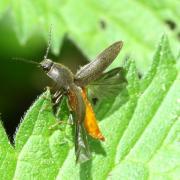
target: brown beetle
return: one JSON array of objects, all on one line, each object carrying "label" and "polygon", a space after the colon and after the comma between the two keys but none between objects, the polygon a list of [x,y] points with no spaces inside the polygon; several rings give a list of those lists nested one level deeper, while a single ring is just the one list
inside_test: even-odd
[{"label": "brown beetle", "polygon": [[94,112],[90,102],[89,102],[86,91],[86,86],[100,77],[101,77],[104,71],[113,61],[117,56],[121,49],[123,44],[121,40],[113,44],[106,49],[98,55],[95,59],[78,70],[75,75],[66,67],[62,64],[56,63],[49,59],[47,59],[47,53],[49,49],[47,50],[46,55],[40,65],[49,77],[56,83],[58,87],[58,91],[57,91],[55,96],[57,99],[57,103],[64,92],[67,95],[70,107],[75,113],[76,118],[75,121],[75,144],[76,162],[84,162],[90,158],[90,153],[87,141],[86,131],[91,137],[104,141],[105,139],[100,130],[98,126]]},{"label": "brown beetle", "polygon": [[[100,130],[97,123],[94,111],[89,100],[88,99],[86,89],[88,85],[94,82],[100,86],[101,85],[110,86],[110,90],[117,89],[117,84],[127,81],[121,77],[121,68],[116,68],[104,73],[105,69],[112,63],[119,53],[123,45],[123,41],[119,41],[114,43],[99,54],[95,59],[78,70],[76,74],[74,75],[69,68],[59,63],[56,63],[51,60],[47,58],[50,46],[50,41],[43,61],[39,63],[32,61],[28,61],[22,58],[14,58],[15,60],[19,60],[27,63],[38,64],[44,71],[56,84],[58,91],[54,94],[54,98],[56,98],[56,105],[60,102],[63,95],[67,95],[71,111],[73,111],[75,115],[75,121],[74,119],[75,127],[75,147],[76,161],[81,163],[86,161],[90,159],[91,155],[88,145],[87,138],[87,134],[94,138],[99,140],[104,141],[105,139]],[[106,93],[108,90],[106,87]],[[105,81],[102,83],[101,81]],[[97,82],[100,81],[101,83]]]}]

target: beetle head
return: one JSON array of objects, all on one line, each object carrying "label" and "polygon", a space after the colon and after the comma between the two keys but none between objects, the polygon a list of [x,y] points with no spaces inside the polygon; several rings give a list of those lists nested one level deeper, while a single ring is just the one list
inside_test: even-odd
[{"label": "beetle head", "polygon": [[49,72],[53,64],[53,61],[49,59],[45,59],[40,63],[40,67],[42,67],[42,68],[46,73]]}]

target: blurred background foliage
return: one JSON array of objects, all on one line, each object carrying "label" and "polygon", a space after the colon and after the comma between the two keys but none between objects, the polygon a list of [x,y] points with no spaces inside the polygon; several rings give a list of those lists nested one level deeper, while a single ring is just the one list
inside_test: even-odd
[{"label": "blurred background foliage", "polygon": [[12,57],[21,57],[39,62],[43,59],[47,47],[48,35],[51,26],[52,28],[52,41],[51,52],[48,57],[54,60],[64,64],[71,68],[74,73],[78,68],[94,58],[99,52],[115,41],[120,40],[124,40],[124,46],[122,51],[110,68],[120,66],[125,59],[129,57],[135,60],[140,74],[142,74],[146,72],[151,63],[152,57],[159,40],[163,33],[166,33],[169,37],[172,49],[177,56],[179,50],[180,34],[180,10],[180,0],[147,0],[123,0],[119,1],[115,0],[108,1],[100,0],[99,1],[93,0],[78,1],[70,0],[34,0],[30,1],[24,0],[0,0],[0,79],[1,83],[0,90],[0,110],[3,121],[9,135],[11,136],[24,113],[36,98],[44,89],[48,85],[52,86],[52,83],[41,70],[33,65],[12,61]]}]

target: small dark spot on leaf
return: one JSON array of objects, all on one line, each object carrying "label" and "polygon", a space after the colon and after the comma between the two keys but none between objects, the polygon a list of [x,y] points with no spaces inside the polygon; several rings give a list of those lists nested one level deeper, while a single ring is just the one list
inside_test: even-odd
[{"label": "small dark spot on leaf", "polygon": [[107,26],[106,22],[104,20],[100,20],[99,22],[101,29],[105,30]]},{"label": "small dark spot on leaf", "polygon": [[168,25],[168,27],[172,30],[174,30],[176,27],[176,23],[174,21],[170,20],[165,20],[166,25]]},{"label": "small dark spot on leaf", "polygon": [[142,77],[142,73],[138,72],[138,76],[140,80]]},{"label": "small dark spot on leaf", "polygon": [[92,101],[93,105],[96,105],[98,101],[98,98],[94,97],[93,99],[92,97]]}]

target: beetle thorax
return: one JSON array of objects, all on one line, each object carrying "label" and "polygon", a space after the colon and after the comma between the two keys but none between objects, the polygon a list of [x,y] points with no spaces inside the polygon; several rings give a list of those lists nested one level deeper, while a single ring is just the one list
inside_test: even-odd
[{"label": "beetle thorax", "polygon": [[70,70],[66,67],[62,65],[54,63],[52,67],[48,73],[46,74],[50,77],[57,83],[57,85],[66,89],[68,89],[69,85],[70,87],[71,85],[72,84],[74,80],[74,76]]},{"label": "beetle thorax", "polygon": [[65,89],[68,89],[74,81],[74,76],[72,72],[66,67],[61,64],[55,63],[52,61],[48,59],[43,60],[41,63],[40,63],[43,69],[52,80],[58,84],[56,85]]}]

